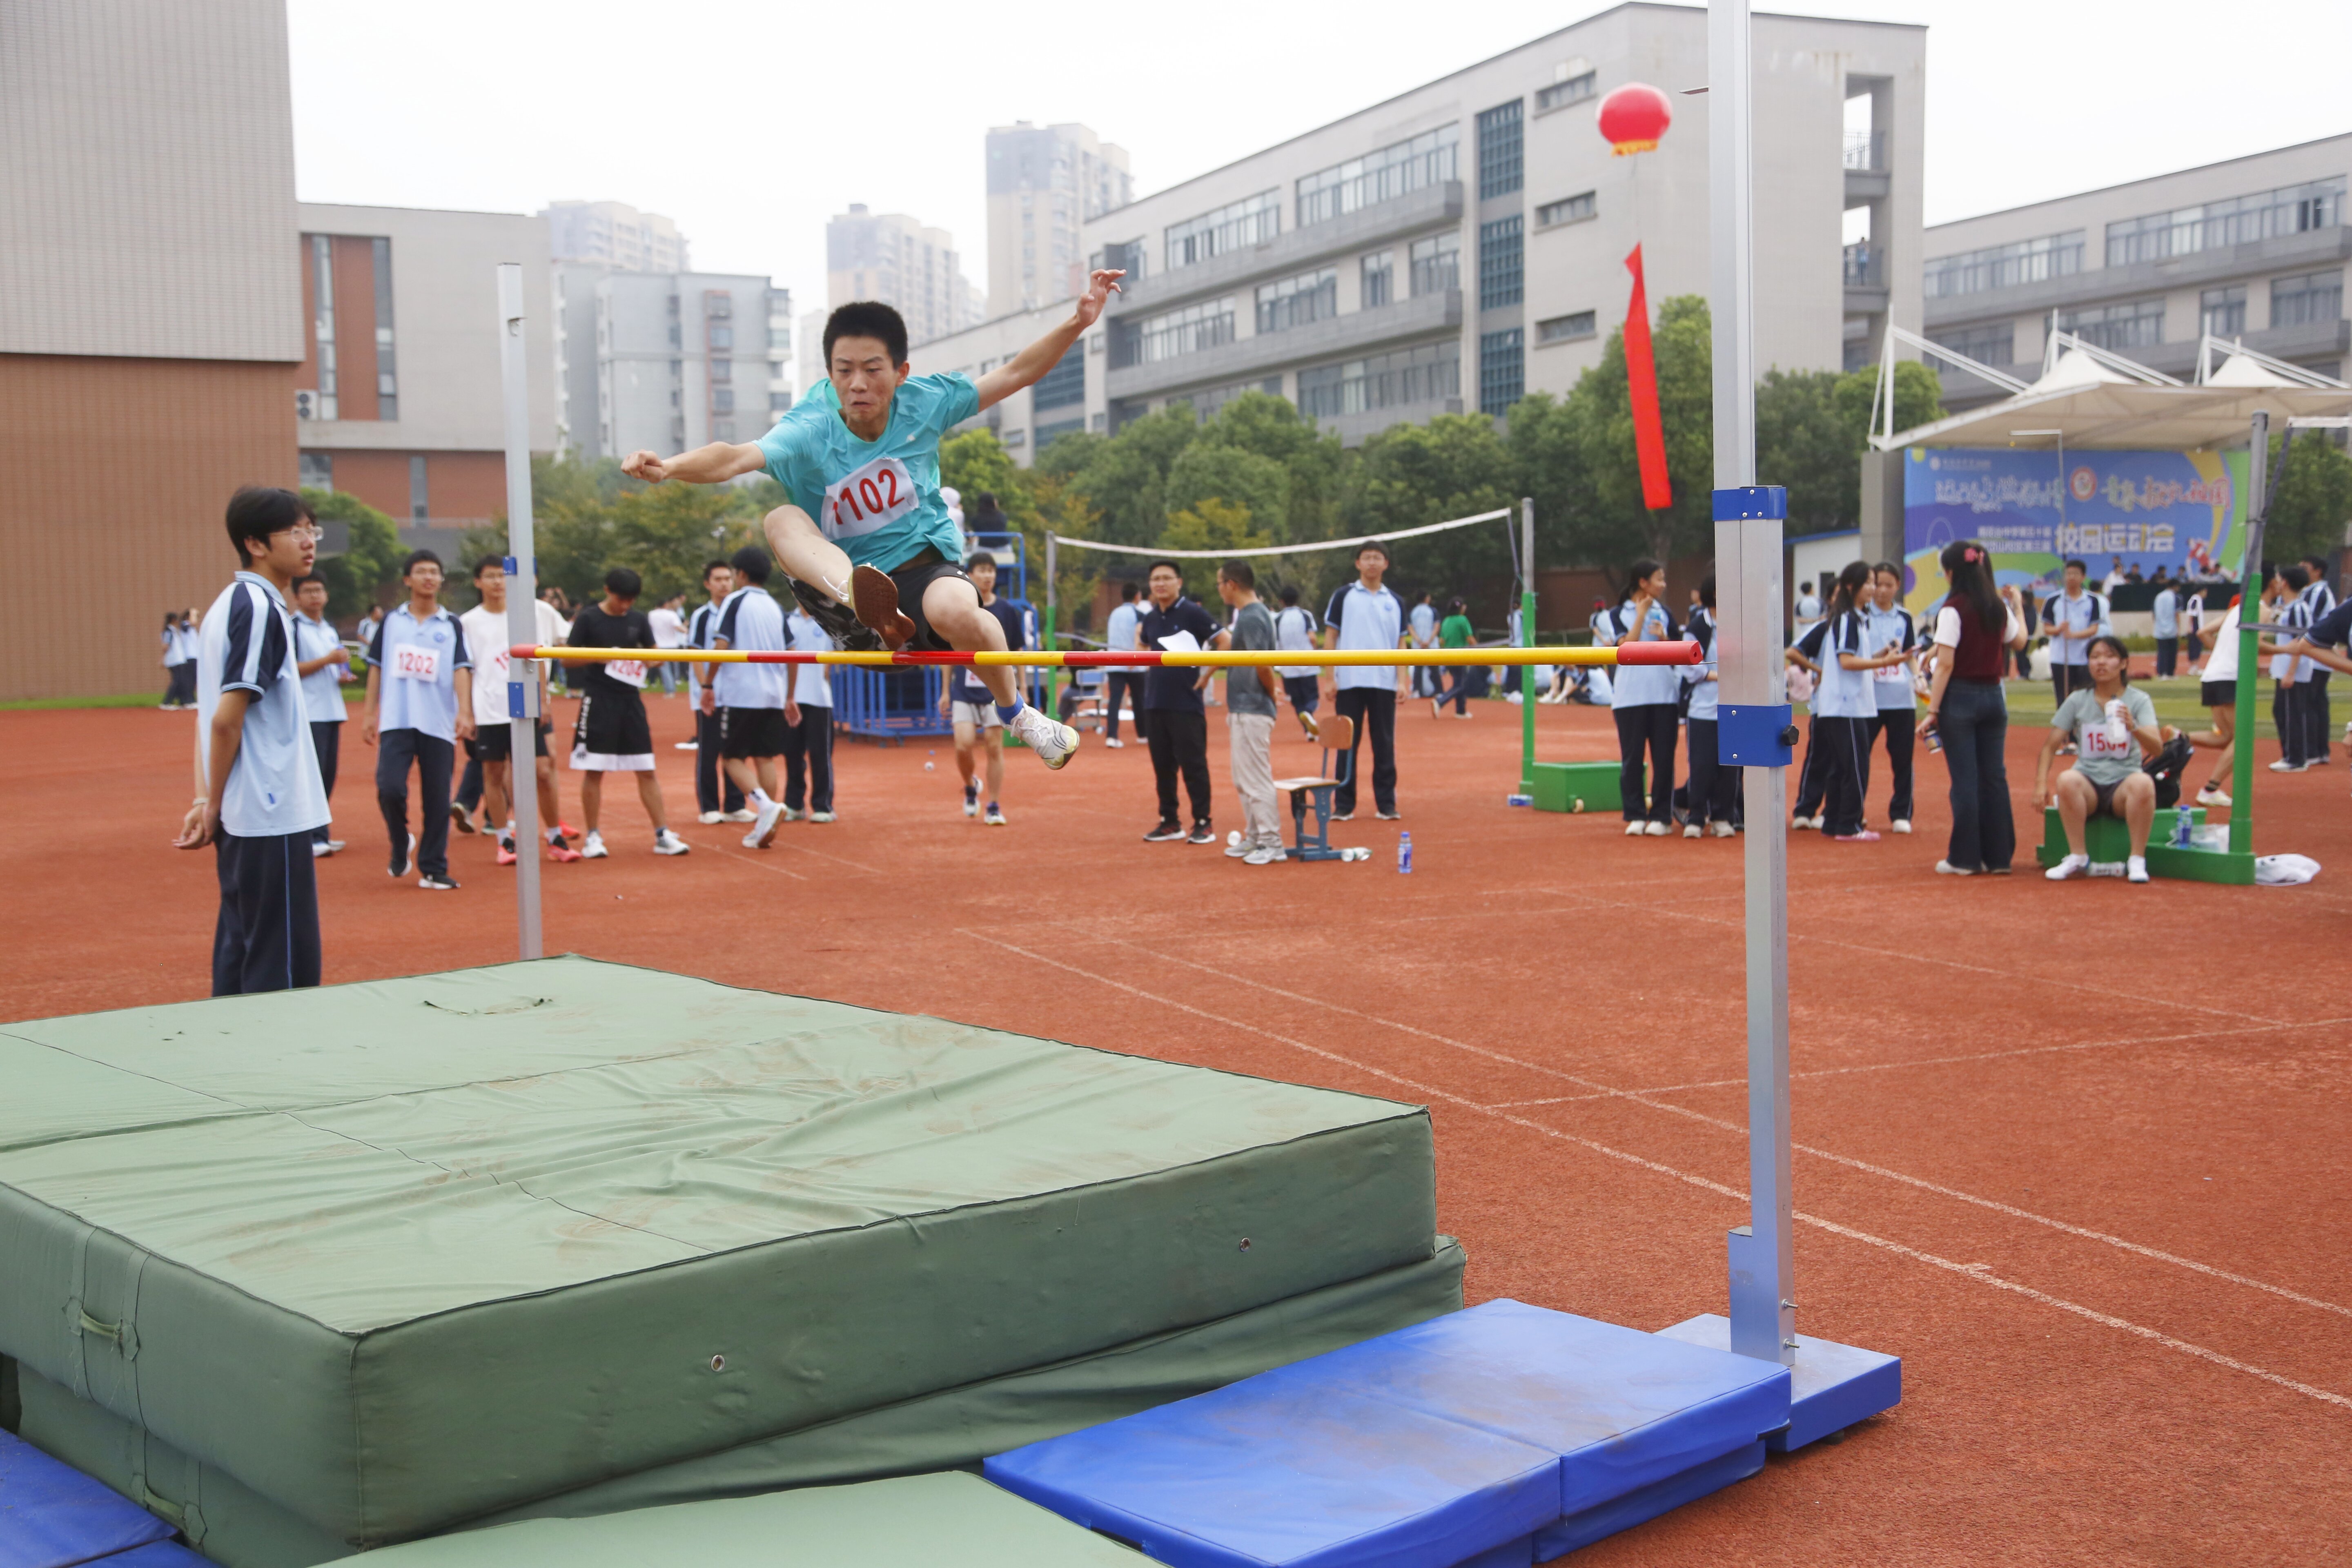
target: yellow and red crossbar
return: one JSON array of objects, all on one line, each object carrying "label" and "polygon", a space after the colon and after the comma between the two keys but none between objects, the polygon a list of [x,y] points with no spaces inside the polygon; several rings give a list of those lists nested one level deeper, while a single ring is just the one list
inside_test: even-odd
[{"label": "yellow and red crossbar", "polygon": [[1104,650],[976,652],[950,651],[846,651],[653,649],[515,646],[509,650],[511,658],[603,662],[618,661],[894,667],[996,667],[1132,668],[1149,667],[1256,668],[1260,667],[1681,666],[1705,662],[1696,641],[1634,641],[1614,648],[1555,647],[1412,649],[1304,650]]}]

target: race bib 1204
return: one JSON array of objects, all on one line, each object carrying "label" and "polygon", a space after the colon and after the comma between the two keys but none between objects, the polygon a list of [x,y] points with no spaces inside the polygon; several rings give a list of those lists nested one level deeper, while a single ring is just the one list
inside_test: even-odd
[{"label": "race bib 1204", "polygon": [[415,644],[404,644],[394,650],[393,673],[397,678],[434,682],[438,679],[441,668],[441,650]]},{"label": "race bib 1204", "polygon": [[838,540],[868,534],[914,510],[919,499],[914,482],[905,465],[895,458],[887,456],[876,458],[829,486],[825,496],[824,527],[828,537]]},{"label": "race bib 1204", "polygon": [[641,689],[646,685],[647,678],[647,666],[645,660],[621,659],[605,662],[604,670],[608,677],[627,686]]}]

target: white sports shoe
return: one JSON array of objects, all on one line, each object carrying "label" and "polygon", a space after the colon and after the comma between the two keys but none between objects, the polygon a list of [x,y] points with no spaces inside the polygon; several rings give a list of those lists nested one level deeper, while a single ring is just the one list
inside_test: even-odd
[{"label": "white sports shoe", "polygon": [[2145,858],[2135,856],[2128,858],[2126,864],[2126,881],[2133,883],[2147,883],[2150,880]]},{"label": "white sports shoe", "polygon": [[2046,879],[2054,881],[2069,879],[2081,875],[2088,868],[2090,864],[2086,856],[2068,854],[2045,872]]},{"label": "white sports shoe", "polygon": [[1647,836],[1657,837],[1666,837],[1671,831],[1670,826],[1665,822],[1650,821],[1644,830]]},{"label": "white sports shoe", "polygon": [[721,813],[719,820],[735,823],[750,823],[758,820],[758,813],[747,805],[732,812]]},{"label": "white sports shoe", "polygon": [[816,824],[828,823],[836,820],[837,814],[832,811],[813,811],[807,813],[807,820]]},{"label": "white sports shoe", "polygon": [[772,844],[783,812],[782,804],[772,799],[756,810],[754,827],[741,841],[746,847],[765,848]]},{"label": "white sports shoe", "polygon": [[1052,718],[1033,706],[1025,703],[1013,721],[1012,728],[1050,770],[1064,767],[1078,748],[1081,737],[1076,730]]},{"label": "white sports shoe", "polygon": [[1899,835],[1909,835],[1913,831],[1911,822],[1907,819],[1895,819],[1891,824],[1892,831]]},{"label": "white sports shoe", "polygon": [[1244,864],[1255,866],[1284,863],[1287,858],[1286,850],[1280,845],[1266,846],[1261,845],[1251,849],[1244,858]]},{"label": "white sports shoe", "polygon": [[1633,837],[1644,835],[1646,831],[1646,823],[1642,820],[1635,820],[1627,823],[1624,831],[1625,836]]},{"label": "white sports shoe", "polygon": [[1696,839],[1702,837],[1704,830],[1699,824],[1693,822],[1685,825],[1683,833],[1683,837],[1688,839]]},{"label": "white sports shoe", "polygon": [[724,814],[715,810],[698,813],[698,822],[706,826],[716,825],[724,819]]},{"label": "white sports shoe", "polygon": [[592,830],[586,834],[581,847],[581,858],[601,858],[609,857],[609,851],[603,839],[600,831]]},{"label": "white sports shoe", "polygon": [[1718,838],[1735,837],[1736,830],[1730,822],[1718,819],[1709,823],[1709,829],[1712,836]]},{"label": "white sports shoe", "polygon": [[688,854],[692,847],[671,830],[665,828],[657,835],[654,848],[656,855],[675,856]]},{"label": "white sports shoe", "polygon": [[2198,805],[2209,806],[2227,806],[2231,804],[2231,797],[2224,792],[2209,784],[2200,789],[2195,798]]}]

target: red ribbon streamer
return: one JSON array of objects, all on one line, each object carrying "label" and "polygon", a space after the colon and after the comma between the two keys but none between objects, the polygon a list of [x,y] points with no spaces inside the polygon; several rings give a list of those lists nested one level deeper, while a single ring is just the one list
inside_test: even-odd
[{"label": "red ribbon streamer", "polygon": [[1641,247],[1637,244],[1624,262],[1633,276],[1632,294],[1623,332],[1632,416],[1645,507],[1655,511],[1673,504],[1659,403]]}]

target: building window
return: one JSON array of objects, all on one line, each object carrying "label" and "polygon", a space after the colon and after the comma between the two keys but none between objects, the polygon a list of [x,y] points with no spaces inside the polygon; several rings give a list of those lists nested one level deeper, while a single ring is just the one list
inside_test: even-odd
[{"label": "building window", "polygon": [[709,379],[715,384],[730,383],[732,378],[732,362],[730,358],[714,357],[709,361]]},{"label": "building window", "polygon": [[1979,363],[1994,367],[2009,365],[2014,363],[2014,324],[2008,322],[1930,333],[1932,342]]},{"label": "building window", "polygon": [[2202,290],[2200,297],[2200,331],[2205,334],[2235,338],[2244,332],[2246,321],[2247,288],[2240,285]]},{"label": "building window", "polygon": [[2271,327],[2277,328],[2332,322],[2342,317],[2343,272],[2336,270],[2274,279],[2272,285]]},{"label": "building window", "polygon": [[1524,333],[1517,328],[1480,335],[1479,402],[1482,414],[1500,416],[1523,397],[1524,386]]},{"label": "building window", "polygon": [[2113,267],[2174,257],[2340,226],[2347,178],[2340,176],[2109,224],[2106,229],[2106,265]]},{"label": "building window", "polygon": [[1147,248],[1144,240],[1139,239],[1108,244],[1089,258],[1089,270],[1105,269],[1123,270],[1127,275],[1124,282],[1140,282],[1146,275]]},{"label": "building window", "polygon": [[1384,250],[1363,258],[1361,261],[1360,309],[1379,309],[1393,300],[1393,251]]},{"label": "building window", "polygon": [[781,416],[790,410],[793,402],[793,395],[788,391],[778,391],[769,393],[769,408],[772,415]]},{"label": "building window", "polygon": [[707,342],[709,348],[716,350],[732,350],[733,344],[731,326],[714,323],[707,324]]},{"label": "building window", "polygon": [[1336,269],[1327,268],[1258,287],[1255,292],[1256,331],[1260,333],[1280,331],[1337,315]]},{"label": "building window", "polygon": [[735,426],[732,418],[718,418],[713,422],[713,439],[732,441],[735,436]]},{"label": "building window", "polygon": [[2158,345],[2163,342],[2164,300],[2160,297],[2099,307],[2087,307],[2058,311],[2056,324],[2059,331],[2069,331],[2095,346],[2116,352]]},{"label": "building window", "polygon": [[1037,450],[1041,452],[1056,438],[1064,435],[1084,431],[1087,421],[1082,416],[1072,419],[1034,426],[1034,438]]},{"label": "building window", "polygon": [[1114,364],[1120,367],[1163,361],[1220,346],[1234,340],[1235,300],[1231,296],[1148,317],[1129,329],[1114,351]]},{"label": "building window", "polygon": [[1353,361],[1301,370],[1298,374],[1298,401],[1301,414],[1317,420],[1391,408],[1438,404],[1460,396],[1459,342],[1452,340]]},{"label": "building window", "polygon": [[1412,294],[1416,297],[1454,289],[1459,287],[1459,251],[1462,240],[1459,231],[1449,231],[1414,242],[1409,249]]},{"label": "building window", "polygon": [[728,291],[711,290],[704,294],[704,313],[707,319],[728,319],[731,317],[731,296]]},{"label": "building window", "polygon": [[772,352],[789,352],[791,348],[791,335],[789,328],[772,326],[769,332],[769,347]]},{"label": "building window", "polygon": [[299,485],[303,489],[333,491],[332,453],[319,451],[301,451],[299,455]]},{"label": "building window", "polygon": [[1166,266],[1172,270],[1208,260],[1214,256],[1269,240],[1280,235],[1281,207],[1278,191],[1269,190],[1169,227],[1166,232]]},{"label": "building window", "polygon": [[767,361],[767,373],[770,380],[782,379],[785,374],[785,365],[782,361]]},{"label": "building window", "polygon": [[719,386],[712,388],[710,395],[712,413],[719,415],[732,415],[735,407],[735,394],[731,387]]},{"label": "building window", "polygon": [[2085,231],[2075,230],[1931,259],[1926,265],[1923,292],[1927,298],[1948,298],[2010,288],[2081,272],[2085,250]]},{"label": "building window", "polygon": [[312,417],[319,420],[338,419],[335,303],[331,258],[331,237],[324,235],[309,236],[313,274],[314,303],[314,337],[318,393]]},{"label": "building window", "polygon": [[1416,190],[1453,180],[1456,174],[1459,125],[1452,123],[1362,156],[1314,173],[1297,181],[1297,222],[1303,227],[1403,196]]},{"label": "building window", "polygon": [[1479,226],[1479,307],[1482,310],[1517,305],[1523,299],[1524,258],[1523,219],[1517,215]]},{"label": "building window", "polygon": [[427,458],[423,455],[412,455],[409,459],[410,515],[413,521],[424,522],[430,516]]},{"label": "building window", "polygon": [[1523,183],[1523,101],[1517,99],[1478,113],[1477,127],[1480,200],[1489,199],[1520,190]]},{"label": "building window", "polygon": [[1003,432],[1001,437],[1002,443],[1006,448],[1017,448],[1025,445],[1027,435],[1026,429],[1015,428]]},{"label": "building window", "polygon": [[379,421],[395,421],[398,417],[397,386],[389,238],[374,237],[372,241],[372,255]]},{"label": "building window", "polygon": [[1276,375],[1261,381],[1236,383],[1184,395],[1184,398],[1192,406],[1198,421],[1204,422],[1228,403],[1248,392],[1262,392],[1276,397],[1282,396],[1282,377]]},{"label": "building window", "polygon": [[1597,335],[1596,312],[1586,310],[1544,320],[1537,323],[1538,346],[1593,339]]},{"label": "building window", "polygon": [[1536,111],[1538,115],[1591,99],[1597,91],[1595,72],[1588,69],[1578,75],[1567,78],[1539,90],[1536,95]]},{"label": "building window", "polygon": [[1082,352],[1066,352],[1060,361],[1032,386],[1031,404],[1033,412],[1083,404],[1086,395],[1086,357]]},{"label": "building window", "polygon": [[1587,220],[1596,216],[1596,193],[1588,192],[1538,206],[1536,213],[1536,226],[1538,229]]}]

